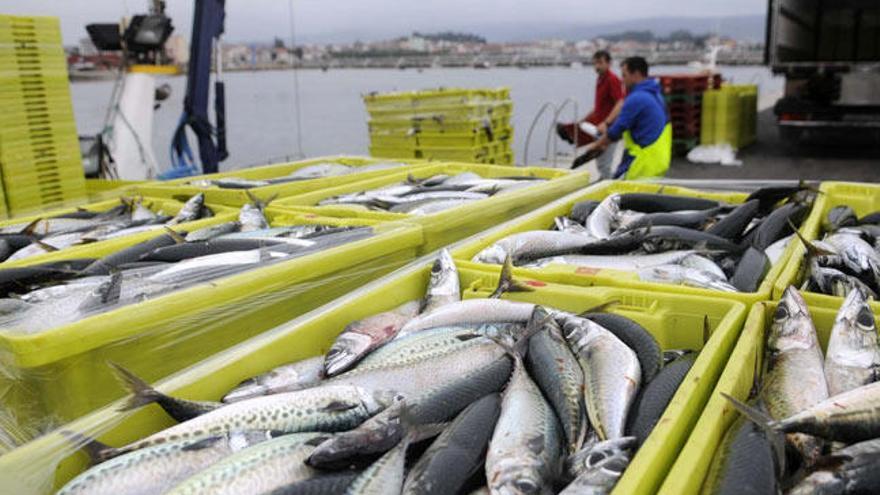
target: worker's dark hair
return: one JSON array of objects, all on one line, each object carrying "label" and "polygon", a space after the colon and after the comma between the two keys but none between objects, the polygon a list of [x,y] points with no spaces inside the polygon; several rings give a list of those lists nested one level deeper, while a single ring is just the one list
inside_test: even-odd
[{"label": "worker's dark hair", "polygon": [[609,52],[605,50],[599,50],[594,53],[593,57],[593,60],[598,60],[600,59],[605,61],[606,62],[610,62],[611,60],[611,56]]},{"label": "worker's dark hair", "polygon": [[641,74],[646,77],[648,76],[649,66],[646,60],[642,57],[634,56],[625,59],[621,64],[626,67],[628,71],[633,72],[637,72]]}]

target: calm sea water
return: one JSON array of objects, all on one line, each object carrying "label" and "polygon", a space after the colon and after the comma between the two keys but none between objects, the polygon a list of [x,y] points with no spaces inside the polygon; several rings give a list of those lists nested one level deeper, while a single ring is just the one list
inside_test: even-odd
[{"label": "calm sea water", "polygon": [[[298,72],[296,76],[292,71],[244,72],[226,74],[228,145],[230,156],[221,166],[222,171],[302,157],[338,154],[368,154],[367,114],[360,96],[373,91],[412,90],[444,86],[465,88],[509,86],[514,104],[513,124],[515,131],[514,148],[518,164],[543,158],[553,112],[548,110],[536,126],[530,144],[529,156],[524,158],[527,131],[540,108],[549,101],[557,106],[567,99],[577,101],[577,113],[583,116],[592,105],[596,76],[592,68],[559,68],[438,69],[414,70],[347,69],[324,72],[312,70]],[[101,128],[113,85],[112,81],[78,82],[71,85],[79,134],[95,134]],[[166,78],[172,89],[172,96],[155,112],[153,142],[156,156],[163,168],[169,166],[168,150],[172,133],[181,113],[186,81],[184,77]],[[781,90],[783,82],[764,67],[732,67],[723,69],[723,76],[735,83],[759,83],[762,100],[771,101]],[[297,137],[295,77],[299,78],[299,107],[301,147]],[[688,71],[684,67],[658,67],[653,70],[655,74]],[[570,104],[562,112],[562,119],[569,120],[574,116],[574,105]]]}]

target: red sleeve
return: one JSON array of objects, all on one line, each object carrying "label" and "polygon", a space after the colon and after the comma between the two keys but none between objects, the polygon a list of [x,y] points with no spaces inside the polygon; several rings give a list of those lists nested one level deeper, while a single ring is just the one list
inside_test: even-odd
[{"label": "red sleeve", "polygon": [[625,97],[624,93],[623,86],[620,80],[616,76],[609,85],[609,96],[616,102]]}]

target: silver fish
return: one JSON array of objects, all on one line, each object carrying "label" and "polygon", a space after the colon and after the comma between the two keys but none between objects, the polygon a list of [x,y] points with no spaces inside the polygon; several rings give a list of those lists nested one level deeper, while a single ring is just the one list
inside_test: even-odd
[{"label": "silver fish", "polygon": [[874,315],[863,294],[858,290],[852,290],[841,306],[834,323],[828,343],[824,366],[825,373],[830,397],[875,381],[880,377],[880,349]]},{"label": "silver fish", "polygon": [[263,430],[290,433],[309,431],[337,431],[352,428],[386,407],[392,395],[381,392],[370,392],[358,387],[339,385],[328,385],[319,387],[256,398],[233,403],[148,436],[130,444],[107,452],[108,457],[167,442],[173,439],[191,439],[245,430]]},{"label": "silver fish", "polygon": [[91,495],[134,495],[163,494],[188,478],[241,450],[265,441],[271,438],[267,432],[253,431],[244,432],[198,439],[175,441],[138,450],[103,462],[85,471],[69,482],[59,491],[58,495],[86,494]]},{"label": "silver fish", "polygon": [[540,390],[529,378],[521,359],[517,356],[512,377],[503,395],[500,415],[490,442],[486,460],[486,475],[487,483],[492,494],[541,494],[548,489],[557,475],[562,448],[561,430],[554,412],[543,396]]},{"label": "silver fish", "polygon": [[345,492],[346,495],[400,495],[405,478],[405,470],[406,452],[412,438],[410,435],[405,435],[403,439],[393,448],[372,464],[352,482]]},{"label": "silver fish", "polygon": [[250,203],[246,204],[240,209],[238,221],[240,225],[240,232],[247,232],[268,229],[269,227],[269,223],[265,216],[261,207]]},{"label": "silver fish", "polygon": [[651,254],[627,255],[579,255],[573,254],[539,259],[532,263],[522,266],[535,267],[542,267],[554,263],[571,265],[589,268],[628,271],[636,271],[643,268],[661,265],[678,264],[697,251],[683,250]]},{"label": "silver fish", "polygon": [[576,234],[589,235],[589,232],[586,227],[566,216],[559,216],[554,219],[554,225],[558,231]]},{"label": "silver fish", "polygon": [[241,225],[238,221],[233,221],[229,222],[224,222],[224,223],[203,228],[189,233],[186,237],[186,242],[193,242],[209,240],[229,233],[236,232],[240,229]]},{"label": "silver fish", "polygon": [[793,239],[794,235],[793,233],[792,235],[784,237],[767,247],[764,251],[771,263],[771,266],[776,264],[784,253],[789,243]]},{"label": "silver fish", "polygon": [[323,162],[301,168],[289,174],[288,177],[302,179],[309,179],[326,177],[344,175],[351,173],[356,170],[351,167],[343,164],[330,162]]},{"label": "silver fish", "polygon": [[[436,200],[426,201],[420,204],[416,203],[408,204],[398,211],[402,213],[407,213],[413,215],[429,215],[457,207],[467,203],[469,201],[457,199],[452,199],[450,200]],[[392,207],[392,211],[396,210]]]},{"label": "silver fish", "polygon": [[[803,411],[828,398],[828,387],[824,372],[823,357],[811,316],[801,295],[794,287],[788,287],[776,309],[767,339],[766,352],[766,370],[760,396],[773,419],[782,419]],[[820,453],[819,446],[815,439],[804,435],[793,435],[788,438],[808,460],[816,460]]]},{"label": "silver fish", "polygon": [[458,272],[454,261],[448,250],[444,248],[440,252],[438,257],[432,265],[431,274],[423,306],[420,312],[429,312],[447,304],[457,302],[461,300],[461,291]]},{"label": "silver fish", "polygon": [[608,330],[588,319],[568,315],[559,320],[562,325],[565,337],[579,361],[584,374],[586,407],[590,422],[602,441],[623,437],[625,425],[630,408],[641,385],[641,367],[636,353]]},{"label": "silver fish", "polygon": [[398,339],[429,328],[490,323],[515,322],[526,322],[530,317],[535,305],[531,303],[494,299],[469,299],[445,305],[429,313],[424,313],[409,321],[398,333]]},{"label": "silver fish", "polygon": [[727,292],[738,292],[736,288],[723,279],[719,279],[715,274],[679,265],[661,265],[638,270],[639,278],[644,281],[679,285],[716,290]]},{"label": "silver fish", "polygon": [[593,212],[588,217],[586,226],[590,234],[593,238],[601,240],[608,239],[614,231],[617,216],[620,212],[620,196],[616,194],[612,194],[603,199]]},{"label": "silver fish", "polygon": [[[365,318],[349,324],[336,339],[329,349],[324,362],[324,369],[327,377],[335,376],[350,369],[365,356],[394,338],[402,327],[419,313],[421,301],[410,301],[392,310]],[[457,273],[455,278],[457,284]]]},{"label": "silver fish", "polygon": [[578,234],[547,230],[549,231],[530,231],[513,234],[498,241],[483,250],[473,257],[473,262],[498,264],[502,264],[509,255],[515,264],[532,259],[545,258],[551,256],[575,253],[581,248],[594,241],[588,236]]},{"label": "silver fish", "polygon": [[166,225],[175,225],[195,220],[200,218],[205,199],[204,193],[198,193],[189,199],[180,210],[175,217],[170,220]]},{"label": "silver fish", "polygon": [[305,389],[317,385],[323,378],[324,356],[316,356],[311,358],[278,367],[262,374],[244,381],[222,398],[222,402],[229,403],[236,402],[262,396]]},{"label": "silver fish", "polygon": [[245,493],[263,494],[295,482],[314,477],[320,473],[303,463],[314,448],[308,444],[327,435],[318,433],[295,433],[278,437],[240,451],[207,468],[185,480],[166,493],[170,495],[222,494],[235,495]]},{"label": "silver fish", "polygon": [[636,447],[637,441],[636,437],[624,437],[597,443],[577,453],[567,461],[576,477],[559,495],[601,495],[610,493],[630,462],[630,451]]}]

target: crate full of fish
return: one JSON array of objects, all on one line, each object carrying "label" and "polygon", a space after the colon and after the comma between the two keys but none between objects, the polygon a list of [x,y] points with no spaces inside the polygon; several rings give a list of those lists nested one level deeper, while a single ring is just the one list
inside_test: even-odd
[{"label": "crate full of fish", "polygon": [[[835,182],[825,182],[820,187],[821,194],[816,208],[806,222],[803,243],[798,247],[785,271],[785,278],[798,285],[809,304],[836,308],[851,290],[857,288],[873,299],[872,305],[875,311],[880,311],[880,303],[876,302],[880,296],[880,186],[872,184]],[[774,296],[778,299],[787,287],[781,281],[774,286]]]},{"label": "crate full of fish", "polygon": [[[457,269],[450,255],[443,251],[433,263],[421,260],[315,311],[210,358],[153,386],[122,366],[106,367],[133,395],[0,457],[0,483],[19,493],[46,493],[64,486],[62,493],[128,493],[129,487],[161,493],[375,493],[467,493],[487,487],[493,493],[650,493],[659,486],[713,389],[741,330],[746,308],[742,303],[719,299],[654,294],[618,288],[582,288],[533,283],[533,291],[505,294],[505,290],[530,282]],[[76,448],[89,447],[95,467]]]},{"label": "crate full of fish", "polygon": [[880,483],[875,474],[880,447],[877,408],[880,398],[876,372],[880,364],[876,314],[859,290],[854,291],[836,307],[809,306],[798,290],[791,285],[780,301],[755,304],[752,309],[739,340],[705,410],[661,490],[660,494],[699,493],[723,494],[784,492],[797,495],[837,493],[879,493]]},{"label": "crate full of fish", "polygon": [[456,259],[465,267],[484,270],[498,270],[508,257],[517,274],[540,280],[582,286],[605,285],[706,296],[727,297],[750,303],[769,298],[771,290],[795,248],[790,227],[800,225],[810,211],[813,192],[800,187],[760,189],[751,194],[710,192],[656,184],[614,181],[596,184],[584,191],[575,193],[481,235],[455,251]]},{"label": "crate full of fish", "polygon": [[251,201],[250,192],[264,198],[274,196],[283,197],[306,193],[357,181],[384,176],[391,172],[410,168],[423,162],[411,160],[405,162],[363,157],[340,157],[319,158],[301,161],[277,164],[159,182],[152,182],[138,186],[137,190],[144,195],[175,198],[188,197],[199,192],[204,193],[209,202],[233,206],[241,206]]},{"label": "crate full of fish", "polygon": [[588,173],[538,167],[511,167],[477,164],[454,164],[432,164],[416,169],[392,173],[384,177],[341,186],[283,199],[276,202],[280,206],[305,206],[318,213],[325,211],[354,211],[378,214],[387,219],[406,220],[424,227],[425,243],[420,250],[423,254],[494,226],[530,211],[539,205],[589,185]]},{"label": "crate full of fish", "polygon": [[319,306],[413,259],[423,240],[419,226],[380,222],[352,214],[347,217],[320,217],[250,204],[243,206],[238,217],[185,233],[173,230],[95,259],[77,258],[0,271],[3,276],[0,325],[0,363],[3,398],[0,420],[8,437],[26,439],[40,434],[48,426],[84,415],[123,395],[105,369],[107,360],[123,365],[153,381]]},{"label": "crate full of fish", "polygon": [[[14,219],[0,223],[0,270],[4,269],[65,260],[81,260],[70,265],[69,269],[76,270],[99,258],[166,233],[167,229],[182,230],[197,229],[235,219],[236,212],[233,208],[206,204],[204,195],[198,193],[182,202],[169,199],[138,196],[126,196],[74,208],[60,209],[33,216]],[[13,272],[3,270],[0,274]]]}]

